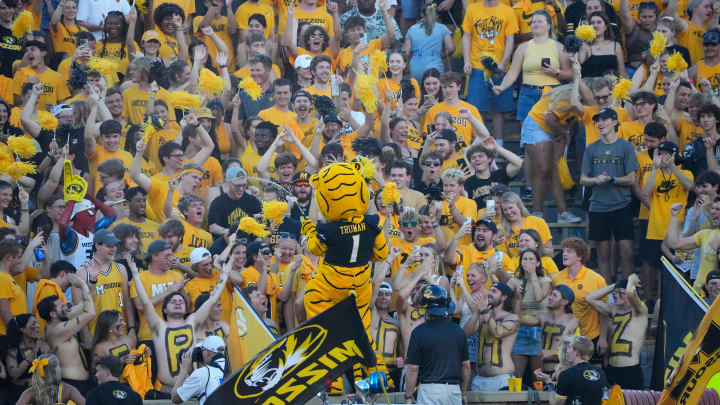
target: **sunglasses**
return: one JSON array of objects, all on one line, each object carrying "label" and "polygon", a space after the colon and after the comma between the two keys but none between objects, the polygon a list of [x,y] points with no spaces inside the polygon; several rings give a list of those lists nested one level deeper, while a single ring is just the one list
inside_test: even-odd
[{"label": "sunglasses", "polygon": [[429,167],[437,167],[441,166],[441,163],[439,162],[425,162],[424,166]]},{"label": "sunglasses", "polygon": [[324,34],[319,32],[316,32],[312,34],[311,37],[312,38],[316,39],[319,38],[321,39],[324,38]]},{"label": "sunglasses", "polygon": [[269,255],[271,254],[271,250],[269,249],[265,249],[261,250],[261,253],[265,255]]},{"label": "sunglasses", "polygon": [[400,226],[405,227],[413,227],[418,225],[418,221],[402,221],[404,222],[400,222]]},{"label": "sunglasses", "polygon": [[300,182],[295,182],[294,186],[304,187],[308,187],[310,186],[309,182],[305,181],[298,181]]},{"label": "sunglasses", "polygon": [[240,239],[236,239],[235,242],[236,244],[240,244],[247,245],[248,243],[248,239],[246,238],[238,238]]},{"label": "sunglasses", "polygon": [[292,233],[284,232],[279,232],[281,239],[288,239],[286,238],[297,240],[297,235]]}]

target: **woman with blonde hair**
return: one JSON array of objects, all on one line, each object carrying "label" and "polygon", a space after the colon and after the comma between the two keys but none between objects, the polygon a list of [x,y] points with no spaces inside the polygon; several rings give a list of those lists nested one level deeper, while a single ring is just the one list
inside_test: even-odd
[{"label": "woman with blonde hair", "polygon": [[437,23],[437,11],[435,3],[427,3],[421,10],[421,15],[422,19],[417,23],[410,27],[405,38],[403,50],[411,58],[409,63],[411,76],[420,83],[426,70],[436,68],[441,74],[446,70],[443,61],[448,59],[455,49],[455,45],[453,41],[452,33],[445,25]]},{"label": "woman with blonde hair", "polygon": [[53,354],[44,354],[33,361],[30,372],[33,373],[32,380],[32,386],[25,391],[21,396],[16,405],[41,405],[66,404],[71,401],[78,405],[85,405],[85,399],[74,386],[62,382],[62,378],[60,366],[57,357]]},{"label": "woman with blonde hair", "polygon": [[541,237],[542,246],[549,255],[553,253],[552,238],[549,228],[543,218],[531,215],[518,195],[512,192],[506,192],[501,196],[500,210],[502,227],[506,239],[504,243],[497,247],[505,252],[511,257],[518,257],[520,252],[519,239],[521,230],[526,229],[534,229]]}]

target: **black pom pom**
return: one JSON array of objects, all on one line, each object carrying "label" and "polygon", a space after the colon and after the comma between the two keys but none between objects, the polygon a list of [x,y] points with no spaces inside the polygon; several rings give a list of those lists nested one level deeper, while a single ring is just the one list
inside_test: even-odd
[{"label": "black pom pom", "polygon": [[415,88],[412,83],[412,81],[408,78],[402,78],[400,83],[401,87],[402,101],[405,102],[409,99],[415,97]]},{"label": "black pom pom", "polygon": [[484,56],[480,58],[484,69],[490,72],[490,75],[494,78],[502,77],[504,73],[499,67],[493,58],[489,56]]},{"label": "black pom pom", "polygon": [[581,50],[582,46],[582,40],[573,34],[565,36],[564,43],[565,49],[567,53],[577,53]]},{"label": "black pom pom", "polygon": [[166,89],[170,87],[170,82],[169,77],[168,70],[164,63],[160,60],[156,60],[151,64],[150,69],[150,78],[156,82],[158,86]]},{"label": "black pom pom", "polygon": [[334,103],[330,98],[326,96],[322,96],[314,95],[313,98],[313,104],[321,116],[330,115],[336,115],[336,109]]},{"label": "black pom pom", "polygon": [[69,87],[76,90],[81,89],[88,83],[86,73],[82,69],[77,63],[72,63],[70,71],[70,76],[67,82]]},{"label": "black pom pom", "polygon": [[382,154],[382,150],[379,141],[375,138],[359,138],[354,140],[352,144],[352,149],[359,155],[368,157],[375,156]]}]

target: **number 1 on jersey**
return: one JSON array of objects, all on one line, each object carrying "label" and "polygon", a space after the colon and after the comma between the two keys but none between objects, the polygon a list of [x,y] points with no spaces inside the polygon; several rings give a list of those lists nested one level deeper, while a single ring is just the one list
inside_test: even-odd
[{"label": "number 1 on jersey", "polygon": [[352,236],[353,244],[351,255],[349,262],[352,263],[356,263],[359,247],[360,240],[360,236],[361,235],[357,234]]}]

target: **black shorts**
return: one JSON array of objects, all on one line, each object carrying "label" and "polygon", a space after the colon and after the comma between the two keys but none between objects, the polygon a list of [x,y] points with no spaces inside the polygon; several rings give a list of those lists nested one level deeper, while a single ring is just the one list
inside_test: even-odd
[{"label": "black shorts", "polygon": [[647,262],[652,268],[657,269],[661,269],[661,263],[660,259],[662,256],[662,240],[655,240],[642,238],[639,245],[640,250],[640,254],[643,261]]},{"label": "black shorts", "polygon": [[[450,11],[442,11],[438,10],[438,14],[439,20],[442,24],[447,25],[455,25],[459,28],[462,23],[463,19],[463,9],[462,2],[456,0],[451,7]],[[434,4],[439,5],[441,1],[436,0]]]},{"label": "black shorts", "polygon": [[592,339],[591,339],[593,343],[595,350],[594,348],[593,354],[590,360],[589,361],[592,365],[598,368],[602,367],[604,354],[598,354],[598,346],[599,336],[596,337]]},{"label": "black shorts", "polygon": [[84,398],[89,391],[93,388],[93,384],[88,380],[75,380],[63,378],[62,381],[67,384],[74,386],[80,393]]},{"label": "black shorts", "polygon": [[631,205],[629,204],[623,208],[608,212],[589,212],[589,240],[602,242],[603,241],[609,241],[612,237],[616,240],[634,240],[633,218]]},{"label": "black shorts", "polygon": [[645,385],[644,380],[643,371],[640,365],[638,365],[623,367],[619,367],[607,366],[604,370],[606,374],[608,385],[619,385],[622,389],[643,390]]}]

